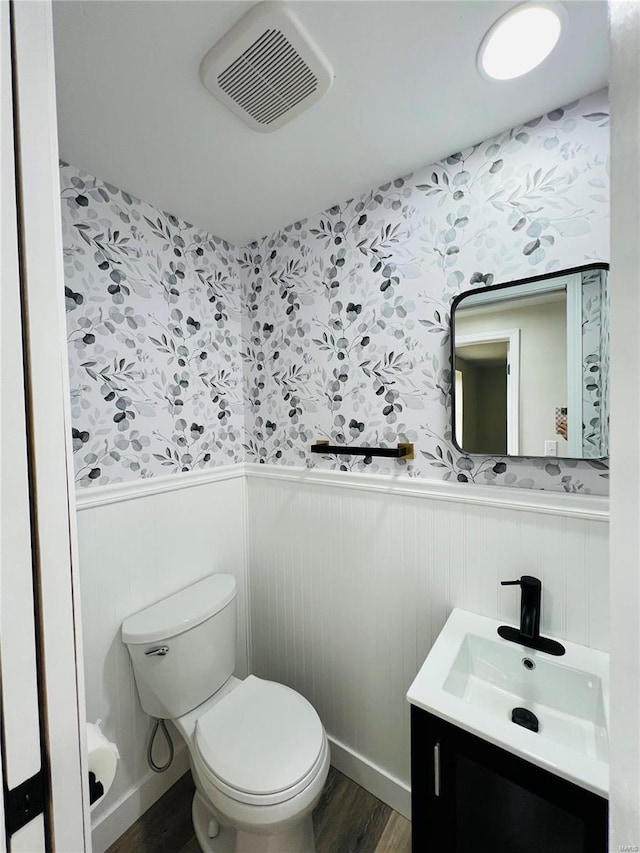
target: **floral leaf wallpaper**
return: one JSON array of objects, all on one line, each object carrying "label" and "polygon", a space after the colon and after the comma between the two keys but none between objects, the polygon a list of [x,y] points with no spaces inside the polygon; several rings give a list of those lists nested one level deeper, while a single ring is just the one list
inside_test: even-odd
[{"label": "floral leaf wallpaper", "polygon": [[[390,183],[249,245],[238,255],[245,282],[245,343],[242,354],[245,368],[247,437],[245,446],[248,461],[391,473],[458,481],[579,492],[607,493],[607,463],[599,460],[500,458],[461,455],[451,443],[449,310],[454,296],[465,290],[608,259],[608,107],[606,93],[597,93]],[[320,438],[335,444],[395,445],[399,440],[416,443],[416,459],[412,462],[315,455],[311,459],[307,446]]]},{"label": "floral leaf wallpaper", "polygon": [[608,448],[608,406],[609,360],[608,273],[598,270],[583,273],[582,280],[582,442],[583,456],[597,458],[602,455],[602,448]]},{"label": "floral leaf wallpaper", "polygon": [[[463,290],[609,259],[608,101],[601,91],[347,202],[239,249],[66,164],[61,164],[63,229],[74,447],[78,485],[92,486],[242,461],[400,474],[425,478],[606,494],[606,461],[463,456],[451,445],[449,312],[452,299]],[[416,460],[399,462],[358,457],[309,455],[308,444],[326,438],[333,444],[416,444]]]},{"label": "floral leaf wallpaper", "polygon": [[244,432],[240,352],[241,342],[241,291],[234,249],[226,243],[139,200],[113,186],[62,163],[61,169],[64,259],[75,470],[79,486],[99,485],[243,461]]}]

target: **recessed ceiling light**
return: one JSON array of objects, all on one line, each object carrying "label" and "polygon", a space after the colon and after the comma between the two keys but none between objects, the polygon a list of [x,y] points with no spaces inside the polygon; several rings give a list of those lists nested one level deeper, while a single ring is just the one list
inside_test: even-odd
[{"label": "recessed ceiling light", "polygon": [[480,46],[477,59],[478,67],[482,74],[490,79],[507,80],[519,77],[527,73],[544,61],[556,46],[566,22],[566,12],[560,4],[530,2],[517,6],[501,17],[490,29],[485,36]]}]

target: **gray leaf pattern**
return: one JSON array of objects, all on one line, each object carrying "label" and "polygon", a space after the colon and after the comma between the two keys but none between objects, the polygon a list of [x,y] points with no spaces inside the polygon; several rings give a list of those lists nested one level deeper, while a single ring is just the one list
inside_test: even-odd
[{"label": "gray leaf pattern", "polygon": [[[254,462],[317,465],[333,469],[393,473],[466,482],[606,494],[607,464],[597,459],[587,461],[461,456],[451,442],[449,312],[453,297],[465,290],[608,259],[608,143],[606,94],[600,92],[449,157],[413,175],[406,176],[249,245],[239,256],[246,287],[245,306],[249,325],[243,355],[247,388],[247,459]],[[400,440],[416,443],[417,460],[399,463],[347,456],[309,456],[308,443],[325,438],[332,444],[393,445]]]},{"label": "gray leaf pattern", "polygon": [[609,347],[608,292],[608,277],[598,270],[583,274],[582,281],[582,444],[584,457],[600,458],[602,447],[608,447],[608,407],[602,403],[608,398]]},{"label": "gray leaf pattern", "polygon": [[201,230],[157,210],[113,186],[62,163],[61,168],[64,256],[74,450],[77,483],[81,486],[114,483],[129,479],[190,470],[243,461],[243,419],[239,274],[233,248]]},{"label": "gray leaf pattern", "polygon": [[[496,458],[460,455],[451,442],[449,322],[450,303],[460,291],[608,259],[608,107],[606,93],[596,93],[436,163],[239,249],[63,163],[62,200],[74,443],[78,484],[87,486],[241,461],[309,466],[571,492],[607,493],[607,464],[599,460]],[[413,462],[379,462],[360,457],[309,455],[308,445],[319,438],[335,444],[393,445],[400,440],[416,443]]]}]

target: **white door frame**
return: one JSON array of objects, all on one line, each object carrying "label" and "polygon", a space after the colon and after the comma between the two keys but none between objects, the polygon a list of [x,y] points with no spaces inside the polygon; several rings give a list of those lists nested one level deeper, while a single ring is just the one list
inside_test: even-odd
[{"label": "white door frame", "polygon": [[51,0],[16,0],[10,3],[13,17],[13,51],[16,145],[21,286],[26,320],[25,342],[31,504],[37,510],[33,541],[39,590],[40,642],[43,655],[41,675],[46,698],[45,715],[49,764],[51,847],[60,853],[91,850],[87,787],[86,732],[79,609],[80,594],[77,573],[75,517],[70,498],[73,493],[71,438],[64,304],[57,130]]},{"label": "white door frame", "polygon": [[610,851],[640,848],[640,648],[640,381],[640,223],[640,3],[610,2],[611,60],[610,88],[612,121],[611,146],[611,445],[610,600],[611,633],[610,804]]},{"label": "white door frame", "polygon": [[[38,687],[37,647],[34,608],[34,579],[24,380],[23,330],[18,242],[18,214],[16,196],[16,168],[13,132],[13,106],[11,54],[11,28],[9,6],[4,0],[0,4],[0,111],[0,183],[1,187],[0,258],[0,374],[0,469],[0,615],[2,754],[0,774],[6,784],[7,800],[14,798],[27,785],[34,808],[19,819],[11,807],[6,807],[9,838],[5,838],[5,819],[0,822],[0,851],[44,850],[46,843],[45,817],[38,800],[44,793],[45,777],[43,773],[44,758],[41,740],[41,706]],[[3,808],[5,796],[0,798]]]},{"label": "white door frame", "polygon": [[520,422],[520,329],[510,329],[485,332],[479,332],[466,335],[455,335],[455,347],[487,343],[507,343],[507,454],[517,456],[519,452]]}]

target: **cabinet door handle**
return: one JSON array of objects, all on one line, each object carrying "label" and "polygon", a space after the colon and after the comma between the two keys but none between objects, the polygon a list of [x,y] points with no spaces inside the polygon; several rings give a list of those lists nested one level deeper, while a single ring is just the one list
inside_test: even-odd
[{"label": "cabinet door handle", "polygon": [[439,742],[434,745],[433,754],[434,760],[433,764],[434,768],[434,795],[439,798],[440,794],[441,785],[440,778],[440,744]]}]

